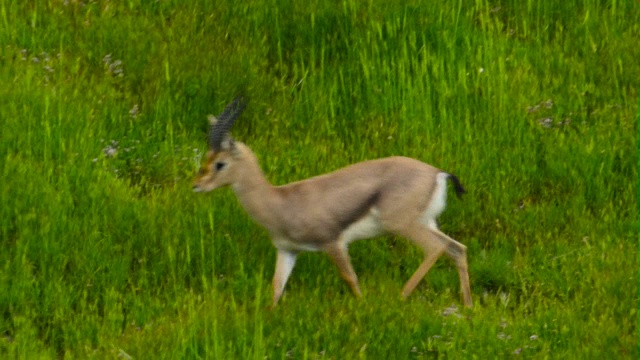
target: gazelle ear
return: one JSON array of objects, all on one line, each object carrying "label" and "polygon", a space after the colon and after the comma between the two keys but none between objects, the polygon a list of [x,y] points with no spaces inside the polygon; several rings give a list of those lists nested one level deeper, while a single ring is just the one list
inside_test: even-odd
[{"label": "gazelle ear", "polygon": [[234,139],[230,136],[232,135],[226,135],[221,144],[221,149],[224,151],[228,151],[235,152],[236,148]]}]

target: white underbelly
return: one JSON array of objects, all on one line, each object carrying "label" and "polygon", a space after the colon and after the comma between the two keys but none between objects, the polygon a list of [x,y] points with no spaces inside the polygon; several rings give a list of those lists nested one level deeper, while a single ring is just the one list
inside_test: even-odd
[{"label": "white underbelly", "polygon": [[305,251],[311,251],[311,252],[320,250],[315,243],[304,243],[292,241],[286,237],[274,237],[272,240],[273,244],[276,248],[285,250],[298,252]]},{"label": "white underbelly", "polygon": [[[383,227],[379,219],[379,215],[377,210],[374,208],[369,211],[366,216],[353,223],[343,230],[337,240],[344,244],[346,246],[350,243],[356,240],[371,238],[382,234],[384,231]],[[307,243],[298,241],[293,241],[285,236],[274,236],[272,239],[273,244],[276,248],[285,250],[298,252],[303,251],[318,251],[322,250],[317,244],[311,242]]]},{"label": "white underbelly", "polygon": [[346,245],[356,240],[371,238],[380,235],[385,231],[380,221],[377,209],[372,208],[366,216],[348,226],[341,234],[341,241]]}]

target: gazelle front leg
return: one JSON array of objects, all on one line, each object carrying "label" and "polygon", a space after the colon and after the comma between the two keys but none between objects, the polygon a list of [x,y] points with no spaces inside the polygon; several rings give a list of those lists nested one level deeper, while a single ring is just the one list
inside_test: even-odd
[{"label": "gazelle front leg", "polygon": [[275,273],[273,279],[273,300],[271,308],[275,308],[279,300],[282,295],[287,281],[291,273],[296,261],[297,253],[288,250],[278,249],[277,256]]},{"label": "gazelle front leg", "polygon": [[346,246],[336,243],[335,243],[328,246],[325,250],[331,259],[338,268],[341,276],[348,284],[354,294],[358,298],[362,296],[359,286],[357,276],[352,266]]}]

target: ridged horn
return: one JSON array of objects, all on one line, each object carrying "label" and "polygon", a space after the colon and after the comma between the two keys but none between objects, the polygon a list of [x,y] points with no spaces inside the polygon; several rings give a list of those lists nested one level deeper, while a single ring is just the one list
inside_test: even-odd
[{"label": "ridged horn", "polygon": [[222,142],[228,134],[234,122],[243,111],[246,105],[242,97],[238,95],[231,103],[227,105],[222,113],[217,116],[217,120],[214,124],[210,125],[209,136],[209,145],[210,149],[217,152],[221,150]]}]

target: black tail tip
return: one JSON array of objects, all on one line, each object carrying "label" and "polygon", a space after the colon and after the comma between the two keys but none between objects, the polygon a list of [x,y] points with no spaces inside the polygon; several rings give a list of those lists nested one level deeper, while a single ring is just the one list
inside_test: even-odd
[{"label": "black tail tip", "polygon": [[455,191],[456,191],[456,195],[461,199],[462,195],[466,193],[466,191],[463,187],[460,181],[455,175],[451,174],[449,174],[448,179],[453,183]]}]

